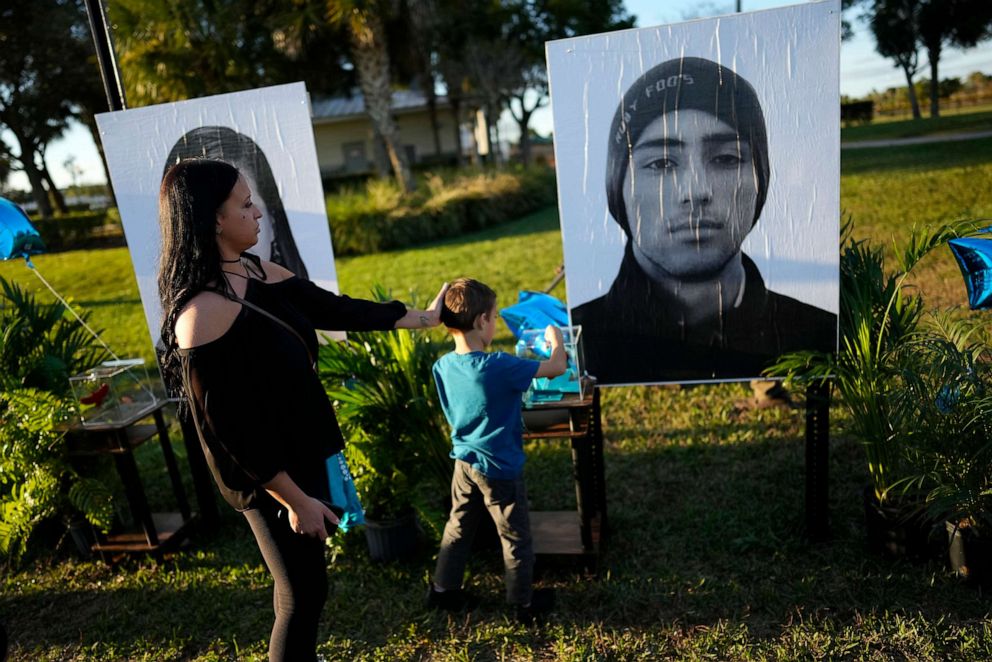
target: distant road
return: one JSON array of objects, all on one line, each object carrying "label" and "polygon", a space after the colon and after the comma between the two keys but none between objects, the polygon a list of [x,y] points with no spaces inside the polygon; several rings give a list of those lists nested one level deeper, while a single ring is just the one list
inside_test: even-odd
[{"label": "distant road", "polygon": [[841,143],[841,149],[857,149],[915,145],[931,143],[961,141],[992,137],[992,130],[939,134],[935,134],[924,136],[895,139],[873,140]]}]

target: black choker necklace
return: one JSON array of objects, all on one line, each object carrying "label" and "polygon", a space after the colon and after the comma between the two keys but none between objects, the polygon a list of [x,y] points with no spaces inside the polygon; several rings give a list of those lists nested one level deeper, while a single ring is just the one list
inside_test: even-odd
[{"label": "black choker necklace", "polygon": [[241,257],[231,260],[227,260],[223,259],[219,260],[223,263],[230,263],[228,264],[234,263],[238,263],[241,261]]}]

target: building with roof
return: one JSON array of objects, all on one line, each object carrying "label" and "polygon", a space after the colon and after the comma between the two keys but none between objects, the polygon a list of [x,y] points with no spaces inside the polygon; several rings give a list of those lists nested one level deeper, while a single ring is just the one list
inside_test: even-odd
[{"label": "building with roof", "polygon": [[[383,144],[374,131],[371,120],[365,111],[364,99],[359,92],[350,97],[316,98],[311,99],[313,127],[320,170],[324,179],[353,176],[389,170]],[[438,97],[436,106],[439,127],[440,153],[436,149],[426,98],[421,92],[414,90],[402,90],[392,93],[392,108],[408,163],[412,166],[427,164],[447,164],[456,162],[455,126],[456,120],[446,97]],[[476,146],[473,136],[474,121],[458,123],[463,155],[475,154]]]}]

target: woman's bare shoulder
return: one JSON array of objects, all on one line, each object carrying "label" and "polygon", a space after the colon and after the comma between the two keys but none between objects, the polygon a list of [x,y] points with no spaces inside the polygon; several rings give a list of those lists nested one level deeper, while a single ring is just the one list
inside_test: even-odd
[{"label": "woman's bare shoulder", "polygon": [[279,282],[296,276],[294,273],[282,266],[272,262],[264,260],[259,260],[268,282]]},{"label": "woman's bare shoulder", "polygon": [[231,328],[241,309],[240,304],[214,292],[200,292],[185,305],[178,315],[175,327],[176,339],[179,347],[184,349],[203,345],[221,337]]}]

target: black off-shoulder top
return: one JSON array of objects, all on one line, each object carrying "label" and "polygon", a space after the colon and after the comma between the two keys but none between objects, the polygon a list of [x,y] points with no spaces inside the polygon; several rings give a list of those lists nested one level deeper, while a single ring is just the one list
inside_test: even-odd
[{"label": "black off-shoulder top", "polygon": [[306,280],[294,277],[271,283],[249,278],[244,298],[291,325],[307,343],[306,348],[294,334],[266,316],[245,306],[222,337],[198,346],[179,350],[185,391],[201,425],[203,451],[223,498],[239,512],[255,507],[265,491],[261,486],[283,470],[310,496],[329,499],[324,459],[343,449],[344,443],[332,406],[312,366],[310,356],[317,357],[318,345],[315,329],[353,331],[392,329],[407,309],[401,302],[379,303],[333,294]]}]

